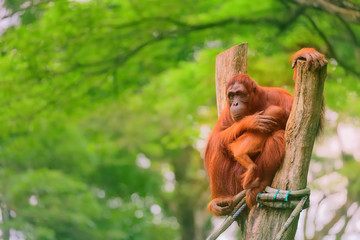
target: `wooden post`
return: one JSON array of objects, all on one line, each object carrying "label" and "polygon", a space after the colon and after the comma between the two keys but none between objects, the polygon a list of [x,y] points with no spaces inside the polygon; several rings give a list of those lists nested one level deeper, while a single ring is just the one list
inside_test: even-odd
[{"label": "wooden post", "polygon": [[[305,62],[301,60],[297,64],[297,72],[293,105],[287,125],[285,134],[286,140],[286,151],[284,160],[272,183],[273,188],[284,190],[295,190],[304,189],[307,184],[307,175],[314,142],[319,124],[323,106],[323,92],[327,66],[325,66],[313,71],[309,71],[305,70]],[[247,229],[246,240],[273,239],[282,227],[291,213],[292,209],[276,209],[265,207],[256,207],[251,210],[249,216]],[[293,221],[289,229],[285,232],[284,239],[294,239],[297,227],[298,218]]]},{"label": "wooden post", "polygon": [[240,74],[247,74],[247,49],[248,43],[242,43],[235,46],[221,53],[216,56],[216,89],[217,102],[218,114],[219,116],[226,103],[226,97],[225,88],[228,81],[231,77]]},{"label": "wooden post", "polygon": [[[237,45],[221,53],[216,56],[216,71],[215,75],[216,85],[216,93],[217,99],[218,117],[226,104],[226,85],[230,78],[238,74],[247,74],[247,55],[248,45],[246,42]],[[239,218],[237,221],[241,230],[243,240],[245,237],[246,231],[246,227],[247,215],[248,211],[245,211]]]}]

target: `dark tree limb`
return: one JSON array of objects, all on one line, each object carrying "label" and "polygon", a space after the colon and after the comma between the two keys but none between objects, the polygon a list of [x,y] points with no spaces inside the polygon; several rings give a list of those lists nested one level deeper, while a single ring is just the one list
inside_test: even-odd
[{"label": "dark tree limb", "polygon": [[308,20],[314,29],[319,35],[323,40],[327,46],[329,52],[331,56],[333,56],[339,64],[341,66],[348,72],[355,75],[360,76],[360,71],[356,69],[351,66],[348,65],[346,61],[344,61],[339,57],[338,56],[336,51],[330,41],[324,33],[317,25],[315,22],[309,15],[305,14],[305,16]]},{"label": "dark tree limb", "polygon": [[344,26],[353,43],[358,46],[360,45],[359,41],[358,41],[357,37],[349,24],[340,16],[338,16],[338,18],[340,21]]},{"label": "dark tree limb", "polygon": [[360,24],[360,6],[358,6],[346,1],[321,0],[294,0],[292,1],[302,6],[305,6],[317,9],[320,9],[334,15],[341,16],[342,18],[348,22],[354,23],[356,24]]}]

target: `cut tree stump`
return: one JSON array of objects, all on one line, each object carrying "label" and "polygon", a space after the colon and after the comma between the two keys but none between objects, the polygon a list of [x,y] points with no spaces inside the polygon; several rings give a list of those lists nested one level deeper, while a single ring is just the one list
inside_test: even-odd
[{"label": "cut tree stump", "polygon": [[225,91],[226,85],[232,76],[239,74],[247,74],[247,59],[248,43],[241,43],[221,53],[216,56],[216,71],[215,75],[216,81],[216,91],[217,101],[218,117],[226,104],[226,95]]}]

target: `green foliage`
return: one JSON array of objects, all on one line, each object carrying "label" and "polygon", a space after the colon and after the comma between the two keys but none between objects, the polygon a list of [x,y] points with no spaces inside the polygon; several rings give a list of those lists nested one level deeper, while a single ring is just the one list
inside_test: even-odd
[{"label": "green foliage", "polygon": [[8,166],[23,171],[30,169],[48,168],[53,169],[57,169],[72,175],[77,176],[77,172],[87,175],[91,172],[96,164],[97,159],[93,152],[88,150],[87,142],[79,132],[79,129],[73,126],[69,126],[55,122],[48,122],[44,120],[32,128],[31,131],[20,138],[11,139],[8,143],[3,151],[3,156],[6,160]]},{"label": "green foliage", "polygon": [[[75,181],[58,171],[46,169],[40,169],[38,170],[25,172],[21,174],[12,174],[7,184],[6,189],[1,189],[7,193],[5,200],[8,205],[7,207],[13,211],[19,216],[8,222],[8,226],[25,232],[29,229],[35,231],[35,236],[28,235],[34,239],[42,238],[47,239],[55,234],[59,238],[61,233],[64,239],[76,239],[80,236],[86,236],[90,239],[96,239],[93,234],[93,230],[96,226],[95,219],[100,215],[100,207],[97,202],[95,196],[87,190],[85,185],[81,182]],[[42,226],[38,230],[37,226]]]},{"label": "green foliage", "polygon": [[349,197],[353,199],[357,199],[360,193],[359,188],[360,190],[360,181],[358,175],[358,174],[360,171],[360,163],[354,160],[355,159],[350,159],[352,160],[346,162],[344,166],[341,170],[340,172],[345,176],[348,178],[348,185]]}]

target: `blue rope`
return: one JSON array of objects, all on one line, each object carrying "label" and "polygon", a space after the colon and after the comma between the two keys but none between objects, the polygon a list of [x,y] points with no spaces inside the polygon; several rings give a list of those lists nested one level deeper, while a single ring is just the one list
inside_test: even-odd
[{"label": "blue rope", "polygon": [[243,204],[235,213],[232,217],[234,220],[237,218],[246,206],[246,204]]},{"label": "blue rope", "polygon": [[288,202],[288,197],[291,191],[288,191],[285,199],[285,202]]},{"label": "blue rope", "polygon": [[273,198],[271,199],[274,200],[275,200],[280,190],[281,189],[277,190],[277,191]]}]

